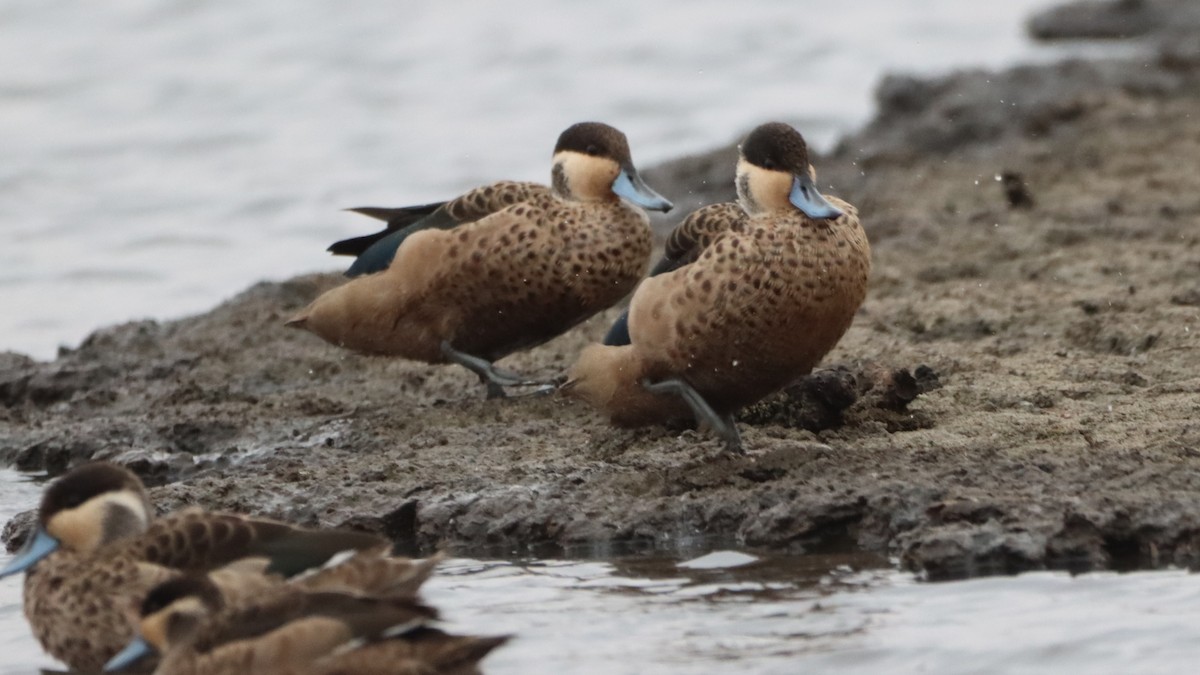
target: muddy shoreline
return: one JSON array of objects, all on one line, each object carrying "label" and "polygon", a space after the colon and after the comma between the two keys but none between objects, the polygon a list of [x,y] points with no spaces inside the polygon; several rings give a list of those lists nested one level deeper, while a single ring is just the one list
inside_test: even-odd
[{"label": "muddy shoreline", "polygon": [[[1168,35],[1148,21],[1145,59],[1070,63],[968,72],[927,80],[893,75],[880,84],[877,118],[817,163],[822,186],[858,205],[874,249],[875,270],[868,299],[847,336],[810,381],[744,416],[747,457],[723,456],[716,441],[694,431],[615,431],[584,406],[558,397],[486,402],[475,379],[460,369],[353,356],[282,326],[283,319],[341,279],[335,272],[257,285],[206,314],[173,322],[138,322],[102,329],[51,363],[0,353],[0,462],[54,475],[87,458],[116,459],[143,474],[163,510],[190,504],[384,532],[405,548],[586,555],[710,538],[749,547],[818,552],[860,550],[899,558],[903,565],[938,579],[1052,567],[1073,570],[1200,565],[1200,171],[1200,32],[1172,23]],[[648,169],[646,179],[687,209],[731,197],[732,148]],[[602,336],[614,309],[542,347],[504,361],[509,368],[547,377],[564,371],[585,344]],[[18,516],[4,532],[11,546],[29,521]],[[1145,2],[1159,13],[1174,4]]]}]

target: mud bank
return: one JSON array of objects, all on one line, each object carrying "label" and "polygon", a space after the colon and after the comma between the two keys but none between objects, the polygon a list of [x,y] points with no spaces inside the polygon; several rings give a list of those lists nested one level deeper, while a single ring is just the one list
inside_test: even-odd
[{"label": "mud bank", "polygon": [[[104,329],[49,364],[10,354],[0,356],[0,461],[53,475],[86,458],[109,458],[128,464],[145,476],[163,510],[189,504],[382,531],[409,549],[596,554],[712,537],[750,546],[799,551],[863,550],[898,556],[906,566],[942,578],[1043,568],[1091,569],[1200,564],[1200,171],[1200,54],[1170,43],[1140,62],[1074,62],[993,72],[966,72],[933,81],[891,76],[880,86],[878,118],[818,163],[822,185],[858,204],[873,242],[876,268],[868,300],[846,338],[809,383],[744,415],[747,457],[723,456],[716,441],[694,431],[615,431],[582,405],[556,397],[486,402],[477,381],[463,370],[352,356],[281,325],[286,316],[341,279],[333,273],[257,285],[207,314],[171,323],[140,322]],[[732,153],[726,149],[648,170],[653,183],[685,207],[731,197]],[[548,377],[562,372],[586,343],[601,337],[615,310],[538,349],[506,360],[510,369]],[[11,545],[28,520],[18,517],[5,531]]]}]

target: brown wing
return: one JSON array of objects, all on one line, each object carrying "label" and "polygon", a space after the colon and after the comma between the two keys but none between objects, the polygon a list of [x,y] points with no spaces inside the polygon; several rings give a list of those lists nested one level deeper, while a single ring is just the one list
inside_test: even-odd
[{"label": "brown wing", "polygon": [[457,223],[462,224],[476,221],[511,206],[528,201],[537,197],[548,196],[552,193],[549,187],[537,183],[517,181],[502,181],[471,190],[461,196],[446,203],[445,210]]},{"label": "brown wing", "polygon": [[436,611],[407,597],[377,598],[345,593],[308,591],[294,584],[280,584],[263,590],[254,597],[225,595],[226,605],[205,626],[195,642],[198,651],[213,652],[233,642],[258,638],[280,629],[312,619],[321,618],[336,620],[351,637],[371,637],[380,634],[392,626],[406,623],[431,621],[437,618]]},{"label": "brown wing", "polygon": [[[631,290],[644,271],[650,245],[644,214],[621,205],[577,205],[547,195],[504,209],[477,222],[450,231],[417,233],[402,247],[390,269],[388,283],[395,288],[411,289],[412,307],[404,321],[413,320],[412,336],[420,336],[415,319],[427,315],[452,326],[454,345],[461,350],[491,359],[543,342],[599,310],[610,306]],[[424,319],[421,331],[437,332],[425,326],[432,320]]]},{"label": "brown wing", "polygon": [[118,542],[115,546],[122,546],[137,559],[166,567],[184,570],[204,571],[227,565],[241,558],[260,557],[270,560],[268,571],[288,576],[322,565],[334,555],[342,551],[372,548],[384,545],[386,541],[374,535],[346,530],[318,530],[296,527],[275,521],[228,514],[210,513],[196,509],[175,513],[154,521],[142,536]]},{"label": "brown wing", "polygon": [[508,640],[508,636],[492,637],[459,636],[447,634],[438,629],[420,626],[389,639],[367,644],[362,647],[331,656],[319,662],[314,670],[322,675],[420,675],[436,673],[442,675],[465,675],[479,672],[478,664],[485,656]]},{"label": "brown wing", "polygon": [[322,569],[308,576],[296,580],[295,585],[308,591],[340,592],[344,593],[394,597],[415,597],[421,585],[430,577],[437,565],[443,559],[440,555],[421,560],[390,556],[386,550],[360,552],[337,565]]},{"label": "brown wing", "polygon": [[726,202],[706,206],[692,213],[672,231],[665,243],[664,256],[651,271],[651,277],[694,262],[700,255],[715,239],[726,231],[737,230],[748,216],[736,202]]}]

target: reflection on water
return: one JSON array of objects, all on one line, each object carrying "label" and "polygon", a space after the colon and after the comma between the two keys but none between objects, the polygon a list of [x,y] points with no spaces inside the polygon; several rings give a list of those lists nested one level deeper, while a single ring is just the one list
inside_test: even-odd
[{"label": "reflection on water", "polygon": [[[1037,573],[950,583],[922,584],[876,557],[863,555],[794,556],[708,549],[701,541],[690,541],[675,553],[618,555],[608,560],[448,560],[426,587],[425,598],[441,610],[451,630],[484,634],[513,634],[517,638],[488,658],[486,671],[494,675],[630,674],[963,672],[978,673],[1166,673],[1191,671],[1200,657],[1200,577],[1179,571],[1071,576],[1060,573]],[[53,666],[32,638],[20,612],[20,579],[0,580],[0,675],[32,672]],[[41,488],[12,471],[0,471],[0,521],[36,504]]]}]

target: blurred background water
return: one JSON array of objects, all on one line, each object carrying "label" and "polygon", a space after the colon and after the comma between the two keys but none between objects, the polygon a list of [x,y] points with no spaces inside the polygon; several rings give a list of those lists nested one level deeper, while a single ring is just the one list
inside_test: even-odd
[{"label": "blurred background water", "polygon": [[885,70],[927,73],[974,65],[996,66],[1058,56],[1060,48],[1037,47],[1023,35],[1022,19],[1049,0],[982,3],[957,0],[875,0],[871,2],[642,0],[415,3],[375,0],[335,3],[294,0],[226,3],[197,0],[110,0],[97,4],[50,0],[0,0],[0,234],[0,347],[50,359],[60,344],[74,345],[94,327],[135,318],[169,318],[202,311],[258,280],[340,267],[323,249],[336,238],[372,229],[373,224],[339,209],[366,204],[399,205],[443,199],[475,185],[503,178],[547,180],[549,152],[560,129],[583,118],[604,120],[626,131],[641,166],[724,145],[761,121],[777,117],[794,123],[821,148],[870,117],[872,90]]}]

